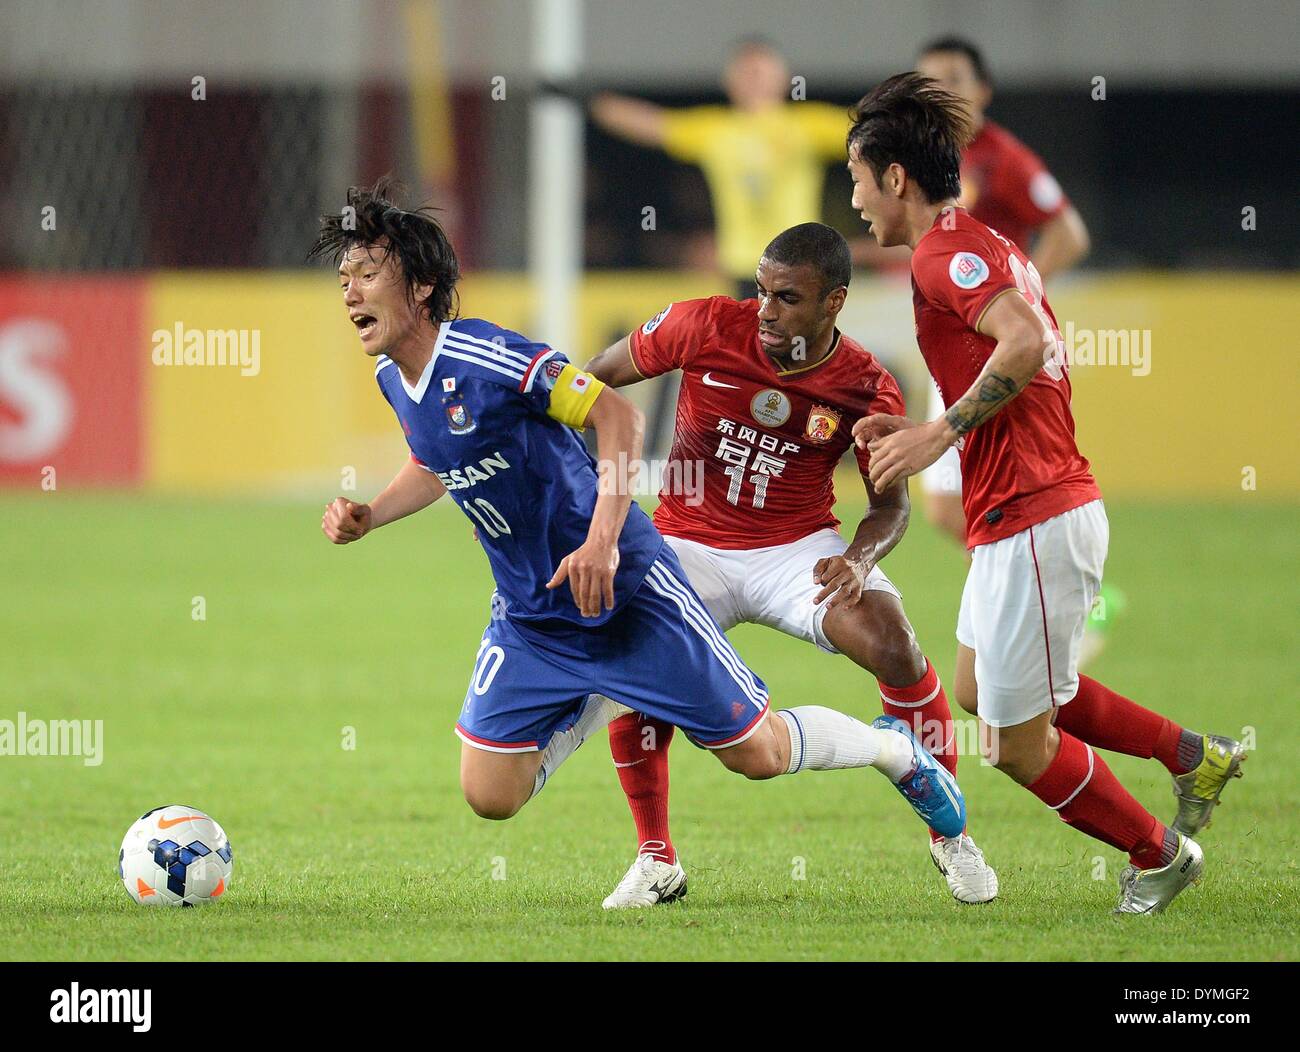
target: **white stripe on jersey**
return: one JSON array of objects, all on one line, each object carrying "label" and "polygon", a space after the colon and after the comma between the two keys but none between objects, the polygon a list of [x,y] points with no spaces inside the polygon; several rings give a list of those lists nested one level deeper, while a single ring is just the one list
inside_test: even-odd
[{"label": "white stripe on jersey", "polygon": [[391,359],[384,355],[379,355],[378,362],[375,371],[376,376],[385,368],[390,365],[394,364]]},{"label": "white stripe on jersey", "polygon": [[706,644],[728,671],[741,690],[757,708],[762,709],[767,701],[766,695],[758,686],[756,681],[729,643],[717,630],[707,613],[657,559],[645,578],[657,593],[669,599],[677,605],[687,623],[705,640]]},{"label": "white stripe on jersey", "polygon": [[476,337],[457,329],[453,326],[449,331],[449,336],[469,344],[475,344],[489,351],[518,359],[520,363],[526,367],[531,359],[530,356],[497,343]]},{"label": "white stripe on jersey", "polygon": [[493,745],[478,741],[469,737],[457,727],[453,728],[456,735],[466,744],[476,749],[489,752],[505,754],[515,754],[527,752],[537,752],[541,750],[535,745],[522,745],[518,746],[508,745]]},{"label": "white stripe on jersey", "polygon": [[497,364],[477,355],[466,354],[449,348],[444,344],[440,354],[498,372],[509,377],[518,382],[522,380],[524,375],[523,370],[517,370]]},{"label": "white stripe on jersey", "polygon": [[677,593],[694,613],[697,622],[704,631],[730,659],[735,669],[752,688],[752,696],[767,701],[767,694],[760,686],[755,676],[747,667],[701,602],[695,595],[690,586],[677,577],[660,561],[655,562],[660,571],[660,579],[665,586]]},{"label": "white stripe on jersey", "polygon": [[671,600],[681,609],[684,620],[693,627],[723,664],[748,698],[761,710],[768,698],[727,640],[714,633],[706,611],[694,605],[689,595],[677,590],[673,586],[681,587],[679,583],[665,573],[657,577],[652,569],[649,579],[653,589]]},{"label": "white stripe on jersey", "polygon": [[459,338],[455,333],[449,332],[444,348],[451,347],[463,353],[475,356],[486,362],[491,362],[517,372],[521,380],[529,363],[527,358],[519,361],[523,356],[513,354],[493,353],[505,350],[501,348],[494,348],[488,351],[473,343],[469,343]]},{"label": "white stripe on jersey", "polygon": [[523,393],[529,393],[543,365],[558,352],[553,348],[541,353],[531,367],[523,387]]}]

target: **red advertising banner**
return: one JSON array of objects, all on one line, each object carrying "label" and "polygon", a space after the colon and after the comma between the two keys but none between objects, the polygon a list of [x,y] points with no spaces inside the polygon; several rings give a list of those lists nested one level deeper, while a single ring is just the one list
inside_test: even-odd
[{"label": "red advertising banner", "polygon": [[142,370],[148,354],[148,342],[141,328],[147,278],[28,275],[0,275],[0,485],[38,487],[52,480],[60,490],[67,484],[131,484],[140,480],[142,457]]}]

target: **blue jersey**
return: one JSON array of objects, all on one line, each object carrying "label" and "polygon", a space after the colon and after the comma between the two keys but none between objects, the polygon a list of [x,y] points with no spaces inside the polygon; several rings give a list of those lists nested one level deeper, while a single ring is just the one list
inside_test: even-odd
[{"label": "blue jersey", "polygon": [[489,562],[508,618],[526,623],[557,619],[586,626],[603,625],[633,597],[663,547],[663,538],[634,501],[619,539],[620,562],[614,581],[616,608],[592,618],[581,617],[567,580],[552,591],[545,588],[564,557],[585,543],[597,496],[597,466],[571,425],[581,424],[603,385],[556,351],[479,318],[442,322],[431,359],[415,387],[409,386],[394,361],[381,355],[375,372],[381,390],[396,413],[416,464],[436,474],[474,525]]}]

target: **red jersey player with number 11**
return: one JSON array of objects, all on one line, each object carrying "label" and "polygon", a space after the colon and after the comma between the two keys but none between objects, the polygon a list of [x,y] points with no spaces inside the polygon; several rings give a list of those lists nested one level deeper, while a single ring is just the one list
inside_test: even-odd
[{"label": "red jersey player with number 11", "polygon": [[[894,380],[873,356],[834,327],[852,274],[848,245],[839,233],[820,223],[803,223],[781,233],[766,247],[756,272],[758,299],[737,301],[725,296],[675,303],[589,363],[588,371],[614,388],[679,369],[682,374],[673,447],[655,521],[714,620],[725,630],[741,622],[763,623],[832,653],[842,653],[877,677],[885,713],[875,725],[909,727],[951,774],[957,763],[950,709],[937,675],[918,645],[896,589],[877,565],[901,539],[909,517],[906,482],[878,488],[866,483],[869,453],[857,453],[870,505],[850,544],[841,537],[834,511],[833,469],[853,443],[849,428],[860,415],[902,412],[902,397]],[[638,829],[638,856],[605,905],[607,909],[649,906],[681,896],[686,878],[669,835],[667,750],[674,728],[662,721],[631,714],[610,724],[611,750]],[[997,894],[997,878],[968,834],[942,836],[931,830],[931,855],[955,898],[967,903],[987,902]],[[828,711],[803,716],[794,727],[791,772],[801,770],[829,746],[840,756],[835,721],[846,718]]]},{"label": "red jersey player with number 11", "polygon": [[[962,708],[979,715],[989,760],[1081,832],[1128,853],[1131,863],[1121,876],[1118,913],[1157,913],[1202,873],[1202,851],[1191,836],[1207,825],[1220,793],[1246,756],[1240,742],[1191,732],[1077,672],[1086,617],[1100,586],[1109,529],[1099,489],[1075,443],[1070,382],[1060,334],[1036,269],[1020,248],[958,207],[960,153],[971,132],[962,100],[917,73],[906,73],[884,81],[854,107],[847,146],[854,204],[882,246],[905,244],[912,248],[913,298],[919,348],[944,397],[947,413],[923,425],[890,414],[872,414],[853,425],[856,441],[871,453],[870,478],[882,490],[926,468],[959,441],[971,566],[960,606],[955,691]],[[1093,747],[1161,761],[1174,777],[1179,812],[1169,829],[1126,791]]]}]

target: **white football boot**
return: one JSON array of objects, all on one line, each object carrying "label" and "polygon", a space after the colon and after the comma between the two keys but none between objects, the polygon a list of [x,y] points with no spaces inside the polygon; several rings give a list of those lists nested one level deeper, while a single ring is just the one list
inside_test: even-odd
[{"label": "white football boot", "polygon": [[989,902],[998,895],[998,880],[995,872],[986,862],[981,851],[969,836],[963,833],[958,836],[939,839],[930,843],[931,858],[945,879],[953,897],[964,904],[977,904]]},{"label": "white football boot", "polygon": [[640,854],[614,890],[601,904],[605,910],[641,908],[675,901],[685,896],[687,889],[687,877],[679,861],[671,864],[664,862],[649,854]]}]

